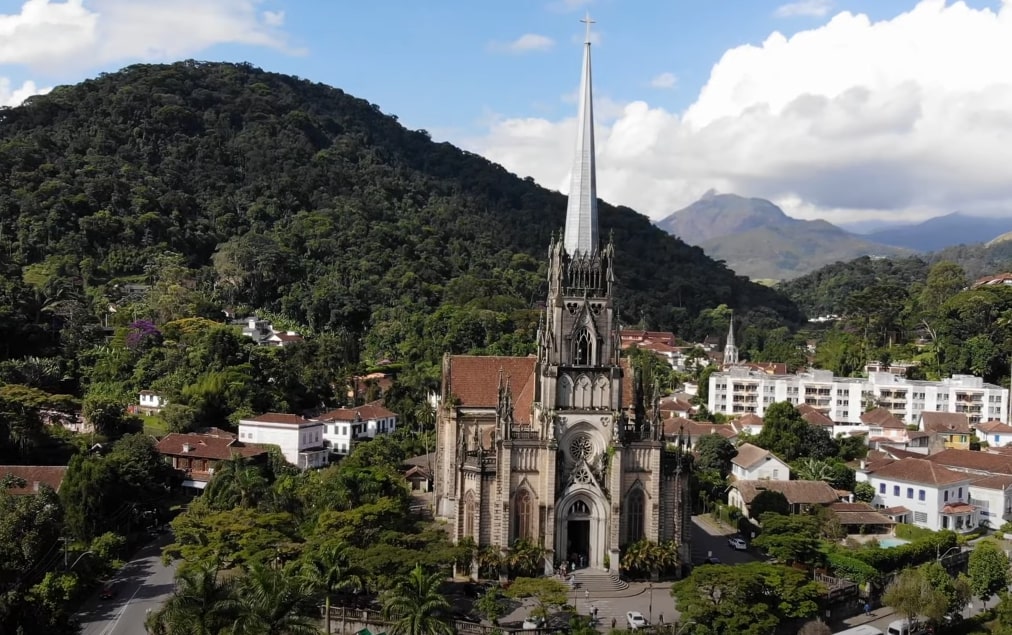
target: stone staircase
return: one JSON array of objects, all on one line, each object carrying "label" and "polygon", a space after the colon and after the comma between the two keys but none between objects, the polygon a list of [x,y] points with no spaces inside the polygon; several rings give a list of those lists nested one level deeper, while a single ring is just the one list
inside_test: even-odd
[{"label": "stone staircase", "polygon": [[617,591],[623,591],[630,587],[628,583],[620,579],[618,575],[602,570],[598,570],[587,568],[574,571],[573,575],[575,579],[576,589],[581,594],[588,590],[592,596],[597,595],[602,595],[606,596]]}]

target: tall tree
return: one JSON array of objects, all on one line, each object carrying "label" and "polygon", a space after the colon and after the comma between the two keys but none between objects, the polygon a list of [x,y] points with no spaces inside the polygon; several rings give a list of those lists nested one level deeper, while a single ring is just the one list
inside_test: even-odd
[{"label": "tall tree", "polygon": [[969,558],[968,569],[968,575],[971,589],[974,595],[980,597],[985,604],[991,597],[1008,588],[1010,582],[1009,565],[1009,559],[998,545],[990,540],[983,540],[976,545]]},{"label": "tall tree", "polygon": [[923,569],[904,569],[899,575],[887,588],[882,598],[883,602],[905,616],[910,623],[914,623],[919,615],[934,621],[940,620],[946,613],[948,606],[948,600],[942,592],[934,587]]},{"label": "tall tree", "polygon": [[234,583],[221,578],[215,566],[201,566],[182,570],[177,574],[175,590],[153,620],[151,626],[165,635],[217,635],[233,621],[230,607],[233,599]]},{"label": "tall tree", "polygon": [[305,563],[305,572],[313,587],[324,595],[325,625],[325,633],[331,633],[331,603],[333,595],[340,591],[351,591],[361,589],[363,585],[361,580],[349,564],[345,545],[338,542],[330,542],[322,545],[308,553]]},{"label": "tall tree", "polygon": [[755,438],[755,444],[774,453],[786,461],[792,461],[804,452],[803,442],[809,432],[810,425],[801,416],[797,409],[790,402],[777,402],[766,409],[764,416],[764,424],[761,431]]},{"label": "tall tree", "polygon": [[235,613],[231,634],[236,635],[314,635],[319,632],[316,623],[318,608],[314,600],[311,587],[299,570],[297,563],[290,563],[280,568],[259,564],[252,565],[238,583],[235,596],[228,608]]},{"label": "tall tree", "polygon": [[451,606],[439,589],[442,579],[442,573],[427,573],[420,565],[416,565],[407,577],[398,583],[395,588],[387,592],[382,599],[384,617],[393,621],[390,631],[391,635],[453,635],[454,629],[450,620]]},{"label": "tall tree", "polygon": [[709,434],[701,437],[697,442],[695,449],[697,456],[695,464],[702,470],[712,470],[718,472],[721,477],[726,477],[730,471],[731,461],[738,453],[733,444],[724,437],[718,434]]}]

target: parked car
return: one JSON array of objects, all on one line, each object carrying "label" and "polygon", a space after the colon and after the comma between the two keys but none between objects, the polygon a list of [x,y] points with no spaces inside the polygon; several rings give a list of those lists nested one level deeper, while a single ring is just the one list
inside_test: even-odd
[{"label": "parked car", "polygon": [[747,550],[748,546],[746,542],[743,538],[739,537],[733,537],[728,540],[729,547],[735,550]]},{"label": "parked car", "polygon": [[722,562],[721,561],[718,557],[714,556],[710,556],[706,558],[705,558],[703,562],[705,564],[719,564]]},{"label": "parked car", "polygon": [[627,623],[630,630],[635,630],[645,628],[648,624],[643,615],[637,611],[630,611],[626,613]]},{"label": "parked car", "polygon": [[108,583],[102,590],[99,594],[99,598],[103,600],[108,600],[114,598],[118,594],[118,590],[119,585],[116,583]]},{"label": "parked car", "polygon": [[543,628],[544,624],[543,618],[537,617],[527,617],[523,622],[521,627],[525,630],[537,630]]}]

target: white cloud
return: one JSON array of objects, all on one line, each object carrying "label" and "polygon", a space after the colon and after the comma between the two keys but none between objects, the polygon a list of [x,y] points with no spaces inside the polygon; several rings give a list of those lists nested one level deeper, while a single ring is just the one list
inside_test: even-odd
[{"label": "white cloud", "polygon": [[548,50],[554,46],[554,40],[546,36],[538,34],[529,33],[523,35],[512,41],[503,43],[494,41],[489,44],[489,49],[496,52],[500,52],[518,54],[536,51],[543,51]]},{"label": "white cloud", "polygon": [[0,77],[0,106],[7,106],[12,107],[20,105],[26,99],[34,95],[45,94],[52,90],[52,87],[39,88],[33,81],[24,81],[20,87],[13,88],[10,79]]},{"label": "white cloud", "polygon": [[[843,220],[879,215],[919,217],[934,213],[1012,209],[1012,185],[1007,166],[1012,165],[1012,66],[1001,62],[1012,58],[1012,0],[1006,0],[998,11],[972,9],[961,3],[948,5],[942,0],[924,0],[912,10],[885,21],[871,22],[866,16],[841,13],[824,25],[787,38],[775,32],[760,46],[743,45],[725,52],[695,101],[684,113],[672,113],[640,101],[625,104],[613,121],[599,120],[598,135],[600,196],[659,218],[692,202],[710,188],[784,202],[789,213]],[[498,119],[483,137],[465,141],[465,146],[547,186],[565,191],[574,129],[574,120]]]},{"label": "white cloud", "polygon": [[285,19],[285,11],[264,11],[262,15],[264,24],[271,27],[280,27],[284,25]]},{"label": "white cloud", "polygon": [[676,87],[677,83],[677,76],[670,72],[663,72],[652,78],[650,84],[652,88],[667,89],[672,89]]},{"label": "white cloud", "polygon": [[179,59],[217,44],[227,43],[256,45],[288,50],[284,36],[272,22],[271,12],[257,13],[259,0],[24,0],[19,13],[0,14],[0,64],[20,64],[42,72],[91,67],[104,63],[125,60]]},{"label": "white cloud", "polygon": [[833,6],[832,0],[800,0],[800,1],[783,5],[777,8],[774,13],[776,17],[785,18],[802,16],[811,17],[822,17],[827,15],[831,10]]}]

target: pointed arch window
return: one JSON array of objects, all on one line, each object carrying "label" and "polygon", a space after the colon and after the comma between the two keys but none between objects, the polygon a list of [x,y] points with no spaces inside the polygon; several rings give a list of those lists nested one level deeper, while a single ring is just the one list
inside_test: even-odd
[{"label": "pointed arch window", "polygon": [[559,408],[570,408],[573,404],[574,385],[572,378],[567,375],[562,375],[559,379],[557,390],[557,404]]},{"label": "pointed arch window", "polygon": [[593,356],[593,344],[591,334],[587,328],[583,328],[577,333],[574,341],[573,360],[574,365],[591,365]]},{"label": "pointed arch window", "polygon": [[632,543],[641,540],[644,536],[644,524],[645,502],[644,495],[641,489],[632,489],[628,496],[626,504],[627,520],[627,543]]},{"label": "pointed arch window", "polygon": [[475,538],[475,525],[476,507],[475,498],[473,492],[468,492],[465,498],[464,507],[464,512],[463,533],[464,537],[468,537]]},{"label": "pointed arch window", "polygon": [[516,510],[515,515],[515,538],[529,540],[533,539],[534,530],[533,523],[534,519],[533,510],[533,498],[529,491],[523,489],[517,495],[515,501]]}]

